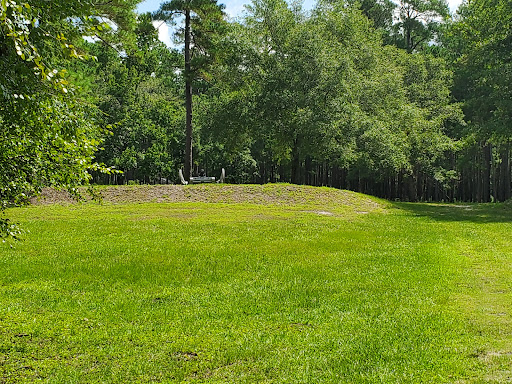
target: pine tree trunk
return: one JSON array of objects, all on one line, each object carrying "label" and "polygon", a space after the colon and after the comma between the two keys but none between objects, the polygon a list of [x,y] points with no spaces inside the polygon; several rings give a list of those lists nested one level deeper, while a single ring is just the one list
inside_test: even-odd
[{"label": "pine tree trunk", "polygon": [[483,175],[483,194],[482,199],[483,197],[483,202],[487,202],[491,201],[491,151],[492,149],[490,144],[487,144],[483,149],[484,153],[483,160],[484,160]]},{"label": "pine tree trunk", "polygon": [[294,146],[292,152],[291,175],[291,182],[294,184],[301,184],[301,168],[300,170],[301,165],[299,144],[299,140],[297,137],[294,141]]},{"label": "pine tree trunk", "polygon": [[306,156],[305,161],[305,171],[306,179],[305,181],[306,185],[314,185],[314,182],[312,176],[312,160],[310,156]]},{"label": "pine tree trunk", "polygon": [[504,165],[503,172],[504,173],[503,178],[503,187],[504,199],[505,201],[510,199],[512,194],[511,187],[511,178],[510,155],[510,147],[511,147],[510,143],[507,143],[503,154],[502,161]]},{"label": "pine tree trunk", "polygon": [[186,10],[185,15],[185,83],[186,81],[185,90],[186,122],[186,141],[184,165],[184,177],[188,182],[190,179],[193,166],[193,154],[192,149],[193,145],[192,136],[192,84],[191,61],[190,47],[191,39],[191,23],[190,10]]},{"label": "pine tree trunk", "polygon": [[498,199],[501,201],[505,201],[511,198],[511,180],[510,157],[510,143],[506,143],[502,148],[500,152],[501,161],[499,173],[499,190]]}]

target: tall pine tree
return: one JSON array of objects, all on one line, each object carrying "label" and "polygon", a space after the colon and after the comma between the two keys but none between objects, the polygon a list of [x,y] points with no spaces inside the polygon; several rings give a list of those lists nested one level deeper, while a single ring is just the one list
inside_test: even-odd
[{"label": "tall pine tree", "polygon": [[173,0],[162,4],[158,12],[154,15],[155,19],[163,20],[172,23],[179,19],[183,21],[183,27],[179,29],[177,35],[184,44],[184,69],[183,74],[185,81],[186,132],[186,140],[184,166],[184,178],[189,181],[193,168],[193,119],[192,115],[193,105],[193,85],[194,81],[208,78],[207,74],[209,65],[215,60],[215,42],[222,35],[225,24],[224,20],[223,5],[217,4],[217,0]]}]

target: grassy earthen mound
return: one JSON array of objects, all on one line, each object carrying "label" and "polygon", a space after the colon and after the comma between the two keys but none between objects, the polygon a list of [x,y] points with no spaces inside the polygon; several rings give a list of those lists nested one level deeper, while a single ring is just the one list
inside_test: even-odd
[{"label": "grassy earthen mound", "polygon": [[[295,205],[352,206],[360,210],[371,211],[383,206],[377,199],[353,192],[324,187],[301,186],[286,184],[247,185],[209,184],[201,185],[163,185],[105,186],[97,187],[96,191],[101,197],[101,202],[113,204],[157,202],[155,203],[190,202],[233,203]],[[52,189],[45,189],[40,196],[31,200],[33,205],[56,204],[72,204],[77,202],[65,191],[59,191]],[[92,199],[84,193],[85,200]]]}]

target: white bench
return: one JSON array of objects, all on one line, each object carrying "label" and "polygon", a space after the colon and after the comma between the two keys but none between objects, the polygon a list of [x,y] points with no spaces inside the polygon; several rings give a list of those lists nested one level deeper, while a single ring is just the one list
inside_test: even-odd
[{"label": "white bench", "polygon": [[[190,177],[190,182],[192,184],[209,183],[224,183],[225,177],[225,170],[226,169],[222,168],[221,172],[221,176],[217,182],[215,177],[198,176],[200,177]],[[189,182],[187,182],[184,178],[182,170],[180,168],[179,173],[180,180],[183,185],[187,185]]]},{"label": "white bench", "polygon": [[216,181],[215,177],[212,177],[200,176],[198,177],[190,177],[190,182],[191,184],[208,183],[213,183]]}]

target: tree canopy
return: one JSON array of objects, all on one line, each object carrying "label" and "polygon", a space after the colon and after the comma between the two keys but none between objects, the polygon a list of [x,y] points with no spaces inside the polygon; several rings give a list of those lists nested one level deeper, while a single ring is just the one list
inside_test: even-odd
[{"label": "tree canopy", "polygon": [[[0,140],[0,200],[2,212],[8,206],[25,204],[28,198],[37,193],[45,186],[62,187],[74,191],[76,186],[87,183],[91,177],[89,171],[104,168],[93,160],[98,145],[101,127],[97,126],[95,107],[82,100],[80,91],[72,81],[72,76],[65,68],[74,60],[85,60],[90,56],[77,47],[83,36],[95,36],[108,40],[113,31],[109,23],[115,23],[120,28],[131,23],[135,1],[115,1],[104,3],[93,1],[63,1],[55,2],[2,0],[0,4],[0,80],[0,124],[2,128]],[[1,218],[2,236],[13,234],[15,230],[7,218]]]},{"label": "tree canopy", "polygon": [[[137,15],[134,11],[137,0],[87,1],[0,0],[0,126],[0,192],[2,208],[22,204],[47,185],[71,190],[85,183],[143,183],[176,182],[177,170],[183,167],[187,178],[201,169],[217,174],[225,166],[230,182],[291,182],[347,188],[393,199],[497,201],[511,198],[510,135],[511,98],[510,89],[511,5],[507,0],[468,1],[451,17],[445,0],[412,0],[395,2],[376,0],[322,0],[309,12],[298,3],[289,4],[283,0],[253,0],[239,19],[227,20],[222,5],[213,0],[175,0],[162,3],[156,14]],[[157,18],[173,27],[175,40],[173,48],[160,43],[153,23]],[[2,234],[17,232],[7,219],[2,218]],[[123,172],[109,174],[109,166]]]}]

